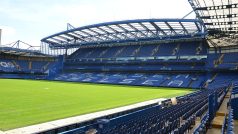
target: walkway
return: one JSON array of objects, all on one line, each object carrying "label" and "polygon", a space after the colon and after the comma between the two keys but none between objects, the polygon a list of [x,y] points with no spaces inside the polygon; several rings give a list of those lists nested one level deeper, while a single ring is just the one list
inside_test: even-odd
[{"label": "walkway", "polygon": [[229,101],[230,97],[230,92],[229,90],[225,97],[220,107],[219,108],[219,109],[216,114],[216,117],[213,119],[212,124],[212,128],[208,129],[207,134],[216,134],[221,133],[222,127],[225,117],[225,116],[228,112],[227,107],[227,102]]}]

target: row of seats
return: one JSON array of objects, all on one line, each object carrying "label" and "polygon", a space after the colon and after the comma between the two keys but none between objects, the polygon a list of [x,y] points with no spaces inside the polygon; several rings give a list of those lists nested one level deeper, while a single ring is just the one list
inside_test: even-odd
[{"label": "row of seats", "polygon": [[14,73],[12,74],[0,73],[0,78],[11,79],[46,79],[46,75],[42,74],[36,74],[32,75],[26,74],[22,74],[18,73],[20,74]]},{"label": "row of seats", "polygon": [[[210,94],[212,94],[214,95],[210,97],[214,97],[214,96],[216,93],[218,97],[212,101],[209,99],[209,103],[212,103],[210,104],[206,105],[206,109],[208,109],[203,111],[204,112],[198,112],[201,116],[199,117],[202,117],[200,123],[197,124],[199,125],[195,127],[197,128],[194,128],[193,134],[203,134],[207,133],[207,131],[209,128],[211,124],[212,119],[213,121],[214,116],[216,113],[217,108],[215,106],[214,102],[217,103],[218,106],[220,106],[223,101],[224,98],[227,93],[228,90],[226,89],[230,89],[226,86],[225,87],[221,87],[216,89],[209,89],[213,92],[208,93],[209,98],[210,96]],[[211,107],[212,105],[212,109],[211,110],[210,107],[211,108],[210,105]],[[222,99],[219,99],[217,98],[221,98]],[[209,107],[209,108],[208,107],[208,106],[209,105]],[[211,112],[212,111],[214,112]]]},{"label": "row of seats", "polygon": [[233,113],[233,109],[230,109],[228,114],[227,119],[226,117],[223,123],[222,130],[222,134],[234,134],[234,126]]},{"label": "row of seats", "polygon": [[149,133],[147,134],[154,133],[162,134],[167,133],[178,133],[176,134],[188,132],[191,127],[191,126],[195,124],[196,112],[197,111],[201,109],[204,105],[207,105],[207,101],[206,97],[203,93],[199,93],[195,96],[191,97],[187,97],[183,101],[181,98],[177,105],[174,105],[166,107],[160,109],[158,108],[154,110],[149,111],[145,111],[145,113],[141,113],[137,116],[132,117],[133,113],[127,116],[130,116],[128,117],[124,116],[120,118],[122,118],[128,119],[127,120],[126,122],[122,122],[118,121],[120,117],[117,117],[114,122],[116,122],[114,126],[113,124],[113,119],[110,120],[110,125],[109,127],[105,127],[100,133],[111,134],[115,133],[119,134],[128,133],[134,134],[132,133]]},{"label": "row of seats", "polygon": [[17,71],[17,68],[16,67],[11,61],[3,59],[0,59],[0,71],[3,72],[12,72]]},{"label": "row of seats", "polygon": [[54,65],[54,62],[42,61],[36,61],[20,60],[12,60],[0,59],[0,71],[3,72],[7,72],[5,73],[12,72],[44,72],[46,71]]},{"label": "row of seats", "polygon": [[211,69],[215,69],[232,70],[237,70],[238,68],[238,53],[227,53],[223,54],[217,53],[219,54],[214,53],[216,54],[209,54],[208,57],[208,62],[207,67]]},{"label": "row of seats", "polygon": [[64,69],[67,70],[72,70],[91,71],[105,71],[103,70],[112,71],[150,71],[161,71],[159,70],[168,71],[168,70],[175,71],[198,71],[205,70],[204,65],[202,64],[128,64],[130,65],[126,64],[122,65],[122,64],[111,65],[105,64],[97,64],[99,65],[91,64],[93,65],[87,64],[89,65],[81,64],[68,64],[70,63],[66,64],[65,65]]},{"label": "row of seats", "polygon": [[164,101],[161,105],[157,105],[130,113],[113,118],[107,118],[101,119],[97,121],[98,125],[95,126],[95,124],[87,127],[83,127],[64,132],[62,134],[82,133],[89,132],[94,132],[98,134],[153,134],[161,134],[170,133],[174,134],[191,133],[192,129],[195,125],[195,121],[197,117],[202,117],[208,110],[208,96],[217,90],[211,89],[207,89],[205,90],[200,90],[196,92],[183,96],[177,97],[177,103],[175,104],[168,100]]},{"label": "row of seats", "polygon": [[196,88],[200,88],[200,87],[204,81],[204,76],[200,74],[161,74],[159,73],[155,74],[135,73],[137,74],[123,73],[93,73],[79,72],[75,72],[73,73],[63,73],[58,75],[53,79],[56,80],[64,81],[85,82],[101,83],[118,84],[137,85],[154,86],[175,87],[185,87]]},{"label": "row of seats", "polygon": [[233,87],[230,98],[230,103],[229,101],[231,108],[232,109],[235,111],[233,113],[235,121],[236,120],[238,120],[238,106],[237,108],[238,104],[238,80],[236,80],[235,82],[234,80],[232,87],[233,85]]},{"label": "row of seats", "polygon": [[92,58],[101,58],[122,57],[140,57],[161,56],[182,55],[206,55],[207,51],[207,49],[206,45],[198,42],[189,42],[185,43],[172,43],[168,44],[150,45],[141,45],[121,46],[109,47],[89,48],[81,48],[68,57],[70,59]]},{"label": "row of seats", "polygon": [[210,81],[208,87],[206,87],[211,89],[220,87],[228,85],[231,83],[233,83],[238,80],[238,76],[237,73],[218,73],[214,79],[213,81],[212,79],[211,83]]},{"label": "row of seats", "polygon": [[201,122],[201,124],[194,130],[194,134],[206,134],[207,130],[209,126],[209,122],[210,124],[209,120],[209,116],[208,112],[202,117]]}]

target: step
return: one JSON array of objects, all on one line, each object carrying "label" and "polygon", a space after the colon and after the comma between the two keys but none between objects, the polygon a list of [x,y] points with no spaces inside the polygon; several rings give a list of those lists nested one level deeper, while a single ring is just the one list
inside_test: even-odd
[{"label": "step", "polygon": [[216,116],[225,116],[227,114],[223,112],[218,112],[217,111]]},{"label": "step", "polygon": [[238,134],[238,120],[234,120],[234,133],[237,134]]},{"label": "step", "polygon": [[226,95],[225,98],[230,98],[230,96],[228,95]]},{"label": "step", "polygon": [[215,128],[210,128],[212,129],[208,129],[206,134],[220,134],[221,133],[221,129]]},{"label": "step", "polygon": [[213,119],[212,124],[212,128],[217,128],[221,129],[224,121],[225,116],[217,116]]},{"label": "step", "polygon": [[230,98],[231,94],[229,91],[225,96],[225,98]]}]

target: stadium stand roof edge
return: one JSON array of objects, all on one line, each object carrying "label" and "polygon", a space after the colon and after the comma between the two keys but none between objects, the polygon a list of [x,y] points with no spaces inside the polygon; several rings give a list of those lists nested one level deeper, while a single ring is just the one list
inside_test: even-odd
[{"label": "stadium stand roof edge", "polygon": [[191,38],[195,37],[204,38],[206,34],[202,22],[197,19],[139,19],[135,20],[131,20],[108,22],[102,23],[85,26],[72,29],[68,30],[58,33],[52,35],[44,38],[41,41],[50,45],[50,47],[63,47],[61,48],[70,47],[68,48],[82,45],[92,45],[104,43],[118,43],[138,41],[164,40],[173,38]]},{"label": "stadium stand roof edge", "polygon": [[0,53],[10,54],[15,55],[25,56],[38,57],[43,57],[47,56],[48,57],[52,55],[48,55],[41,53],[40,49],[39,51],[40,46],[34,46],[24,42],[20,40],[17,41],[13,42],[9,44],[4,45],[0,45]]},{"label": "stadium stand roof edge", "polygon": [[[202,21],[204,25],[205,29],[207,29],[208,33],[208,39],[210,40],[214,40],[214,45],[220,47],[232,45],[231,46],[237,45],[237,43],[236,39],[238,35],[238,1],[236,0],[230,1],[232,0],[221,0],[217,1],[213,0],[188,0],[196,15],[198,19]],[[217,39],[221,41],[217,41],[219,42],[223,42],[224,43],[215,43]]]}]

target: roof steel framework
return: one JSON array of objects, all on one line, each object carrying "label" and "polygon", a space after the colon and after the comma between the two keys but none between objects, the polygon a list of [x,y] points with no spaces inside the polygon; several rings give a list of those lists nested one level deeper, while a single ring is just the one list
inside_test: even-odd
[{"label": "roof steel framework", "polygon": [[230,35],[233,35],[238,33],[238,0],[188,0],[190,4],[195,12],[198,18],[202,20],[209,33],[213,34],[220,33],[226,33]]},{"label": "roof steel framework", "polygon": [[161,40],[179,38],[188,38],[197,37],[204,38],[206,33],[204,29],[204,25],[200,20],[194,19],[144,19],[142,20],[135,20],[119,21],[103,23],[74,28],[52,35],[42,39],[41,41],[48,44],[52,48],[74,48],[83,45],[91,45],[107,43],[120,43],[138,41],[142,41]]}]

